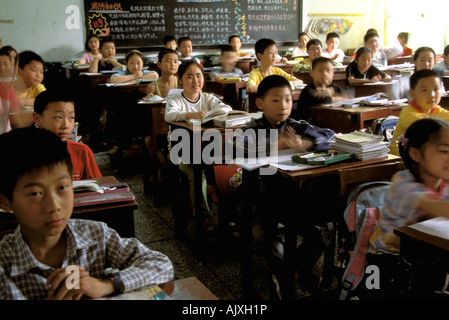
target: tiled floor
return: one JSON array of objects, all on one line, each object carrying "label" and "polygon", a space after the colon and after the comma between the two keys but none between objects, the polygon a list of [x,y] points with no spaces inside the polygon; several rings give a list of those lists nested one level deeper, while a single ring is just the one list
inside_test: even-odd
[{"label": "tiled floor", "polygon": [[[240,279],[240,266],[238,258],[238,248],[230,242],[215,248],[206,256],[200,258],[192,241],[178,239],[174,234],[172,213],[170,205],[166,204],[156,209],[152,197],[144,194],[142,176],[137,168],[134,173],[124,173],[112,169],[110,165],[110,156],[103,152],[95,153],[95,157],[103,176],[112,175],[119,180],[128,183],[136,197],[139,207],[135,212],[135,225],[136,237],[150,248],[166,254],[171,260],[174,266],[176,279],[195,276],[214,294],[221,300],[238,300],[242,298]],[[269,300],[270,298],[265,281],[268,277],[265,261],[260,254],[256,252],[253,257],[254,264],[253,268],[255,280],[253,288],[260,299]],[[297,299],[307,298],[308,294],[297,290]]]}]

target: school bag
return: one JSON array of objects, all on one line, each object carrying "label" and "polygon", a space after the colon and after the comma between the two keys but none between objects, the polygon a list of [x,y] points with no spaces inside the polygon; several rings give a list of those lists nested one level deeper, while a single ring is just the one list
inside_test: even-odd
[{"label": "school bag", "polygon": [[344,272],[342,278],[342,287],[339,299],[344,301],[350,292],[356,289],[363,279],[365,274],[366,258],[366,254],[369,247],[369,240],[379,218],[381,209],[384,205],[386,196],[392,182],[384,181],[375,181],[361,184],[352,190],[348,197],[347,204],[344,214],[344,218],[346,226],[340,241],[339,258],[342,266],[344,266]]},{"label": "school bag", "polygon": [[387,116],[389,117],[379,118],[374,120],[372,124],[372,126],[373,134],[378,135],[380,135],[384,137],[384,141],[391,142],[392,136],[393,138],[393,133],[395,129],[399,118],[396,116]]}]

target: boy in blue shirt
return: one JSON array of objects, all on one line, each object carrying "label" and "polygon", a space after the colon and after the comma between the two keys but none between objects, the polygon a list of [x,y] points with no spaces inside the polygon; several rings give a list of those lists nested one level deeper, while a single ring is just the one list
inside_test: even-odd
[{"label": "boy in blue shirt", "polygon": [[243,75],[242,70],[236,67],[237,61],[237,57],[238,53],[234,50],[232,46],[226,45],[222,47],[220,59],[222,66],[216,68],[211,72],[210,77],[213,81],[217,78],[237,78]]},{"label": "boy in blue shirt", "polygon": [[65,144],[53,132],[32,127],[28,127],[11,131],[0,136],[0,147],[9,152],[8,157],[0,157],[0,208],[15,215],[19,223],[14,233],[4,236],[0,242],[0,300],[45,299],[56,300],[79,299],[83,296],[93,298],[133,291],[172,280],[173,276],[173,267],[167,256],[151,250],[134,238],[121,238],[116,231],[108,227],[105,223],[80,219],[70,219],[73,211],[74,194],[72,186],[72,164]]}]

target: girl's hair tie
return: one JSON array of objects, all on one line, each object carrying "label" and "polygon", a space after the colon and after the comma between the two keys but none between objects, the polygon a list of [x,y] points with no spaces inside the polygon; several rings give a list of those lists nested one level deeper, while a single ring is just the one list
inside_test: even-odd
[{"label": "girl's hair tie", "polygon": [[400,135],[397,139],[396,141],[399,147],[399,143],[400,144],[405,148],[409,147],[408,146],[409,139],[404,136],[405,135]]}]

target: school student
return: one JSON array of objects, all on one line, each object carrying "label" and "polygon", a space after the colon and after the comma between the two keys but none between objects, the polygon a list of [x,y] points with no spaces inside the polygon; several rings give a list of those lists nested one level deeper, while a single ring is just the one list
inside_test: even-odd
[{"label": "school student", "polygon": [[[306,122],[293,120],[290,116],[292,108],[292,90],[290,84],[284,77],[277,75],[272,75],[263,79],[258,87],[256,105],[264,113],[260,119],[254,120],[229,142],[235,149],[234,155],[241,150],[248,158],[263,147],[260,143],[265,144],[266,153],[269,153],[270,145],[279,150],[294,149],[297,153],[311,150],[322,151],[330,149],[329,141],[333,139],[334,133],[331,129],[313,128]],[[278,282],[282,285],[285,274],[282,269],[283,251],[283,241],[277,237],[276,230],[278,225],[293,209],[287,206],[286,196],[289,192],[289,188],[282,184],[278,175],[264,176],[264,180],[251,175],[247,175],[242,176],[243,184],[236,192],[242,192],[248,200],[252,199],[255,203],[257,216],[255,220],[261,222],[263,231],[258,235],[258,239],[262,244],[262,249],[272,272],[276,275]],[[319,223],[316,215],[306,213],[310,204],[300,203],[297,209],[300,216],[297,226],[297,232],[303,236],[302,244],[295,251],[295,265],[300,289],[314,293],[320,288],[321,276],[313,275],[312,270],[324,247],[322,232],[314,226]],[[273,144],[270,130],[277,130],[277,141]]]},{"label": "school student", "polygon": [[237,52],[237,58],[240,58],[247,57],[251,56],[251,53],[241,50],[240,49],[242,46],[242,44],[240,36],[236,35],[231,35],[228,40],[229,45]]},{"label": "school student", "polygon": [[122,64],[115,59],[116,51],[115,41],[111,37],[107,37],[102,39],[100,43],[99,51],[102,55],[97,55],[90,64],[89,68],[89,72],[94,73],[98,73],[98,72],[116,69],[122,67]]},{"label": "school student", "polygon": [[301,119],[310,122],[312,115],[311,107],[323,104],[328,104],[344,98],[342,96],[344,92],[343,88],[332,83],[334,75],[334,67],[331,59],[323,57],[319,57],[313,61],[312,68],[310,72],[313,82],[302,90],[297,105],[297,109],[293,111],[291,117],[296,120],[300,120]]},{"label": "school student", "polygon": [[180,37],[178,40],[178,50],[180,51],[180,55],[179,60],[181,64],[183,61],[192,60],[192,59],[196,61],[201,67],[203,67],[202,63],[199,58],[193,57],[191,56],[193,49],[192,40],[188,37]]},{"label": "school student", "polygon": [[177,42],[175,37],[170,35],[166,35],[168,36],[164,36],[163,40],[163,44],[164,48],[169,49],[176,50],[177,48]]},{"label": "school student", "polygon": [[89,147],[82,143],[72,141],[68,139],[73,130],[75,119],[75,112],[74,97],[65,89],[57,90],[53,88],[40,93],[36,98],[33,117],[35,126],[51,131],[59,137],[65,144],[72,160],[73,172],[73,180],[89,179],[93,178],[102,177],[101,173],[97,165],[93,154]]},{"label": "school student", "polygon": [[32,51],[24,51],[19,54],[18,69],[17,77],[13,84],[18,100],[20,107],[27,106],[34,107],[34,101],[38,94],[46,90],[45,86],[42,83],[44,76],[44,60],[36,53]]},{"label": "school student", "polygon": [[231,45],[226,45],[222,47],[221,52],[219,59],[221,63],[221,67],[217,67],[212,70],[209,77],[213,80],[217,78],[229,78],[233,77],[237,78],[243,75],[243,71],[236,67],[238,54]]},{"label": "school student", "polygon": [[366,47],[362,47],[357,50],[355,59],[347,66],[346,71],[346,84],[352,86],[358,84],[379,82],[380,81],[391,81],[391,77],[373,65],[373,54],[370,48]]},{"label": "school student", "polygon": [[327,47],[326,49],[322,51],[322,56],[325,57],[330,58],[330,59],[340,63],[344,63],[343,62],[345,55],[345,54],[342,49],[339,48],[340,38],[338,34],[334,32],[333,32],[326,34],[326,43]]},{"label": "school student", "polygon": [[[148,85],[147,90],[147,97],[149,98],[154,96],[158,96],[162,98],[166,98],[168,94],[171,89],[177,89],[181,87],[179,83],[178,78],[176,75],[179,67],[178,54],[172,49],[163,48],[158,55],[158,59],[157,66],[161,71],[161,76],[153,82]],[[151,157],[155,156],[151,152],[151,137],[148,135],[145,139],[145,144]],[[160,151],[158,151],[158,158],[161,163],[165,164],[165,159]]]},{"label": "school student", "polygon": [[255,52],[256,56],[260,62],[260,66],[252,70],[249,75],[249,79],[247,83],[246,91],[249,93],[256,93],[259,83],[266,77],[272,75],[280,75],[284,77],[295,85],[304,83],[302,81],[284,71],[280,68],[273,66],[276,61],[277,54],[277,47],[275,41],[271,39],[264,38],[259,40],[255,44]]},{"label": "school student", "polygon": [[449,75],[449,45],[447,45],[444,49],[443,56],[443,60],[436,63],[435,64],[433,69],[438,72],[441,76]]},{"label": "school student", "polygon": [[98,58],[102,59],[102,55],[100,51],[100,38],[98,35],[92,34],[86,40],[85,47],[85,51],[81,57],[77,64],[80,65],[89,65],[94,59],[98,57]]},{"label": "school student", "polygon": [[10,117],[10,112],[21,113],[18,105],[18,101],[13,87],[11,82],[0,81],[0,135],[11,130]]},{"label": "school student", "polygon": [[17,53],[13,47],[9,46],[5,46],[1,48],[0,49],[0,81],[9,81],[14,80],[16,67],[16,61]]},{"label": "school student", "polygon": [[307,43],[311,40],[307,33],[303,32],[300,32],[298,36],[298,40],[299,46],[296,46],[293,51],[292,54],[292,58],[307,56],[309,55],[307,52]]},{"label": "school student", "polygon": [[157,79],[159,75],[157,72],[143,69],[145,59],[142,53],[138,50],[132,50],[126,53],[125,60],[126,70],[124,70],[112,75],[110,81],[114,83],[136,82],[136,80],[143,79]]},{"label": "school student", "polygon": [[[15,215],[19,224],[14,233],[5,235],[0,242],[0,300],[78,300],[82,298],[98,298],[143,289],[172,280],[174,274],[172,264],[166,255],[150,249],[135,238],[121,238],[118,233],[102,222],[80,219],[70,219],[73,211],[74,195],[72,184],[72,164],[65,144],[55,134],[44,129],[28,127],[14,130],[0,136],[0,149],[9,151],[8,157],[0,157],[0,208]],[[70,279],[75,274],[79,275],[79,283]]]},{"label": "school student", "polygon": [[[167,101],[165,112],[165,119],[167,122],[182,121],[187,121],[193,119],[201,120],[205,115],[209,111],[219,108],[229,112],[233,108],[224,103],[212,94],[202,92],[204,84],[204,77],[202,67],[194,60],[187,60],[182,63],[178,70],[179,82],[183,88],[183,92],[177,95],[170,96]],[[210,221],[210,211],[207,199],[207,181],[203,172],[202,184],[203,198],[203,203],[204,213],[197,213],[193,210],[194,214],[203,214],[205,219],[205,230],[209,231],[213,228]],[[194,200],[194,172],[191,166],[180,161],[179,165],[179,169],[186,174],[189,182],[192,205],[195,209]],[[169,150],[171,150],[171,140],[170,142],[171,128],[168,133],[169,143]]]},{"label": "school student", "polygon": [[390,144],[390,153],[399,156],[399,150],[395,142],[398,137],[404,134],[407,128],[415,121],[422,118],[437,118],[449,121],[449,111],[439,106],[441,98],[441,80],[437,72],[433,70],[423,69],[425,70],[416,71],[410,78],[410,94],[412,98],[408,106],[402,109],[395,129],[393,135],[392,141]]},{"label": "school student", "polygon": [[[397,137],[396,135],[399,152],[406,169],[395,174],[392,178],[392,184],[386,197],[385,205],[381,211],[379,220],[370,239],[370,245],[367,256],[368,263],[379,267],[381,276],[380,285],[383,299],[400,299],[400,289],[407,284],[400,281],[404,271],[399,268],[400,240],[399,236],[394,234],[394,229],[403,226],[407,226],[434,217],[440,216],[449,218],[449,209],[448,186],[449,172],[446,167],[449,160],[449,124],[444,120],[430,117],[417,119],[404,131]],[[433,291],[442,289],[447,271],[435,264],[423,273],[424,265],[418,266],[413,266],[418,272],[413,273],[416,279],[427,288],[418,293],[425,299],[431,299],[435,297],[430,295]],[[418,71],[418,73],[431,71]]]}]

